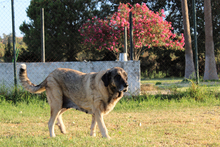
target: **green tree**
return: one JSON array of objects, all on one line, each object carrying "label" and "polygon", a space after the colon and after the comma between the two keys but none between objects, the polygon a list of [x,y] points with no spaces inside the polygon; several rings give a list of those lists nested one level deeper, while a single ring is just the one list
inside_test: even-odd
[{"label": "green tree", "polygon": [[12,50],[12,46],[10,42],[12,42],[10,40],[10,36],[8,39],[8,42],[6,46],[5,47],[4,61],[7,62],[12,62],[12,57],[13,53]]},{"label": "green tree", "polygon": [[0,57],[1,59],[4,55],[5,46],[1,41],[0,43]]},{"label": "green tree", "polygon": [[45,29],[45,39],[46,61],[58,61],[62,60],[73,61],[77,60],[77,54],[85,49],[81,42],[81,37],[78,30],[82,23],[94,16],[104,17],[101,10],[105,10],[105,13],[111,13],[111,9],[109,5],[104,1],[100,0],[96,1],[90,0],[77,0],[73,1],[67,0],[53,0],[49,1],[41,0],[32,0],[29,7],[27,9],[27,15],[30,19],[30,22],[25,22],[20,26],[20,30],[24,33],[24,42],[27,44],[28,48],[22,55],[19,60],[27,61],[40,61],[41,53],[41,48],[40,50],[41,42],[41,22],[40,9],[44,7]]}]

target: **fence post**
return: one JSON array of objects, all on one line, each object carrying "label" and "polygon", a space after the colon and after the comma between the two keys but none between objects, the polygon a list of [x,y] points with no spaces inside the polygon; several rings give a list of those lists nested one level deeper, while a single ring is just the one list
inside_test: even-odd
[{"label": "fence post", "polygon": [[45,39],[44,24],[44,8],[41,8],[41,62],[45,62]]},{"label": "fence post", "polygon": [[124,52],[122,53],[126,53],[127,56],[127,27],[124,27]]},{"label": "fence post", "polygon": [[130,28],[130,60],[133,60],[133,25],[132,16],[132,12],[129,12]]},{"label": "fence post", "polygon": [[199,84],[199,77],[198,62],[198,55],[197,40],[197,28],[196,15],[196,11],[195,0],[192,0],[193,8],[193,13],[194,27],[194,41],[195,47],[194,45],[195,49],[195,63],[196,77],[196,83]]},{"label": "fence post", "polygon": [[16,70],[17,72],[16,67],[16,49],[15,34],[15,27],[14,12],[14,2],[15,1],[11,0],[11,4],[12,16],[12,27],[13,41],[13,50],[14,64],[14,81],[15,91],[15,95],[17,92],[17,74]]}]

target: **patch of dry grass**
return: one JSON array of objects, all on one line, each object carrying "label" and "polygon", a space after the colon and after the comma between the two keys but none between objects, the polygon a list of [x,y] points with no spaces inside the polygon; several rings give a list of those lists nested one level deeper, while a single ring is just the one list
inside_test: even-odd
[{"label": "patch of dry grass", "polygon": [[168,89],[164,89],[159,87],[152,84],[141,84],[141,94],[154,94],[152,95],[157,94],[169,94],[172,92]]},{"label": "patch of dry grass", "polygon": [[142,84],[141,87],[141,91],[144,91],[142,92],[147,91],[155,91],[159,89],[158,87],[151,84]]},{"label": "patch of dry grass", "polygon": [[67,134],[61,134],[57,126],[55,128],[56,138],[50,138],[47,123],[49,119],[49,106],[47,105],[43,107],[39,106],[27,105],[17,106],[7,105],[0,108],[2,115],[0,123],[0,146],[220,146],[220,107],[216,106],[210,107],[211,106],[195,107],[187,107],[179,109],[175,108],[153,109],[146,109],[140,112],[130,111],[129,112],[123,111],[114,111],[112,112],[104,118],[112,140],[103,139],[97,128],[97,137],[94,138],[89,136],[89,131],[91,120],[91,116],[78,111],[68,110],[63,116],[64,122],[67,128],[68,132]]}]

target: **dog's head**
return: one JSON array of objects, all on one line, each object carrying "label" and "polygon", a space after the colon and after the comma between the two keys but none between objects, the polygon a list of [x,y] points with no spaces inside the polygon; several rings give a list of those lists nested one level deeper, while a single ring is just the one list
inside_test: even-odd
[{"label": "dog's head", "polygon": [[108,87],[109,85],[111,89],[115,92],[115,91],[120,92],[127,92],[128,90],[128,85],[127,78],[128,80],[127,73],[124,71],[125,70],[119,67],[115,67],[113,68],[112,68],[106,71],[106,72],[102,77],[102,81],[103,81],[105,86]]}]

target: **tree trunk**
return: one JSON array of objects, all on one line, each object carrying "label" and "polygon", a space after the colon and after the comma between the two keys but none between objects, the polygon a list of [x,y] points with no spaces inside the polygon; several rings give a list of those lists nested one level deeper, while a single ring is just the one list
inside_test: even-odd
[{"label": "tree trunk", "polygon": [[187,0],[182,0],[181,2],[183,19],[184,29],[185,46],[185,78],[190,79],[188,78],[192,79],[190,78],[195,78],[195,69],[193,59],[193,53],[192,49],[191,40],[190,27],[188,13],[188,7]]},{"label": "tree trunk", "polygon": [[218,80],[218,77],[216,67],[215,57],[214,50],[213,33],[212,21],[211,4],[211,0],[204,0],[204,9],[205,27],[205,52],[206,50],[205,57],[205,65],[204,80]]}]

